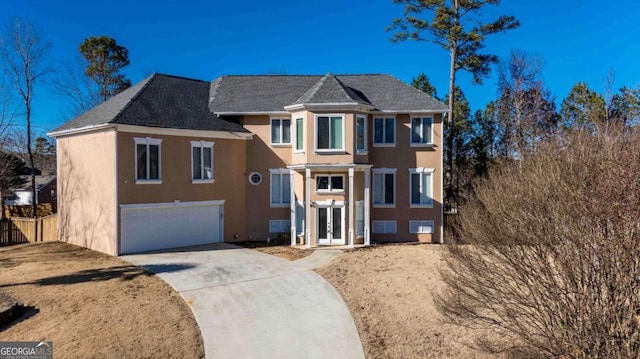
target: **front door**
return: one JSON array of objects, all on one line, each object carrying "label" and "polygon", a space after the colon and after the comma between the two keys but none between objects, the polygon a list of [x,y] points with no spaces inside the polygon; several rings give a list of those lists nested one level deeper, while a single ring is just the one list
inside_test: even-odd
[{"label": "front door", "polygon": [[334,206],[327,206],[317,207],[317,245],[345,244],[344,225],[344,206],[332,205]]}]

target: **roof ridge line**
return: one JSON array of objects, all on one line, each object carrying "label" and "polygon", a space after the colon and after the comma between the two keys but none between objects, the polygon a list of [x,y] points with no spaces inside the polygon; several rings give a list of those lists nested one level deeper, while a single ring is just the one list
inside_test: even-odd
[{"label": "roof ridge line", "polygon": [[329,73],[338,83],[339,84],[342,91],[343,91],[347,98],[357,101],[359,100],[355,98],[348,92],[349,87],[342,81],[336,76],[330,73]]},{"label": "roof ridge line", "polygon": [[122,107],[113,118],[112,120],[107,122],[108,123],[116,123],[117,121],[128,107],[134,102],[149,85],[152,82],[156,79],[159,74],[157,73],[153,73],[148,79],[146,83],[138,90],[134,96],[132,96],[130,100],[123,106]]},{"label": "roof ridge line", "polygon": [[[308,90],[303,93],[296,101],[296,102],[300,101],[303,97],[313,98],[315,95],[320,89],[324,84],[327,78],[327,77],[330,73],[326,75],[325,75],[319,80]],[[311,91],[307,97],[307,95],[308,91],[311,90]]]},{"label": "roof ridge line", "polygon": [[161,73],[153,73],[153,75],[163,76],[170,77],[174,78],[187,80],[201,82],[210,83],[210,81],[206,81],[204,80],[198,79],[182,76],[169,74]]},{"label": "roof ridge line", "polygon": [[209,98],[207,103],[210,111],[213,113],[212,108],[211,110],[211,105],[214,101],[216,95],[222,81],[225,76],[224,75],[217,78],[213,81],[212,81],[209,93]]}]

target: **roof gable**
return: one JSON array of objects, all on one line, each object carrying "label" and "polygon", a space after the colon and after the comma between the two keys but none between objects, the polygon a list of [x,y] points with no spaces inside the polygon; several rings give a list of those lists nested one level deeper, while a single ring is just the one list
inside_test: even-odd
[{"label": "roof gable", "polygon": [[355,103],[362,104],[371,105],[369,102],[358,95],[355,90],[348,87],[333,75],[329,73],[322,78],[291,105],[312,103],[315,104],[334,104],[347,103],[351,104]]}]

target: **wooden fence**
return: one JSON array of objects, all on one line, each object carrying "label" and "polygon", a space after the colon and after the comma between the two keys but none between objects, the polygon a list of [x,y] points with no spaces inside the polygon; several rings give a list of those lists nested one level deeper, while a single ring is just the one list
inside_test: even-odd
[{"label": "wooden fence", "polygon": [[34,242],[53,241],[57,241],[57,214],[53,214],[42,218],[26,218],[16,217],[0,220],[0,245],[8,245],[12,244]]}]

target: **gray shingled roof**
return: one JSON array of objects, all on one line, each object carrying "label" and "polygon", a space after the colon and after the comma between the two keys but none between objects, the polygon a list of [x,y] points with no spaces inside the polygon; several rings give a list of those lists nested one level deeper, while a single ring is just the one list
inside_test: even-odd
[{"label": "gray shingled roof", "polygon": [[333,75],[329,74],[325,76],[313,75],[258,75],[222,76],[211,83],[211,97],[208,105],[214,113],[235,113],[284,111],[284,107],[294,104],[306,103],[355,102],[372,105],[374,110],[394,112],[413,111],[446,111],[448,107],[424,93],[389,75],[382,74],[362,75]]},{"label": "gray shingled roof", "polygon": [[210,82],[160,74],[154,74],[89,111],[70,121],[53,131],[57,132],[110,123],[115,124],[132,125],[165,128],[237,132],[249,132],[238,123],[216,117],[209,109],[207,105],[209,97]]},{"label": "gray shingled roof", "polygon": [[330,73],[323,77],[313,86],[292,104],[319,103],[355,103],[371,105],[367,100],[362,98],[352,89],[345,85],[333,75]]}]

